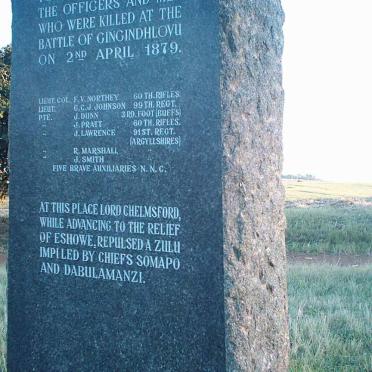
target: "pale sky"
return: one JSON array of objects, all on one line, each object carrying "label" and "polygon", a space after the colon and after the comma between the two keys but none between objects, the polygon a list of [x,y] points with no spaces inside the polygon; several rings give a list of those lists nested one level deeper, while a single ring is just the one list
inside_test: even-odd
[{"label": "pale sky", "polygon": [[0,47],[2,47],[10,43],[11,39],[11,1],[9,0],[0,0]]},{"label": "pale sky", "polygon": [[[372,21],[372,0],[281,0],[286,13],[285,34],[285,50],[283,59],[284,83],[286,98],[284,125],[284,174],[309,173],[326,180],[363,181],[372,181]],[[10,0],[0,0],[0,46],[4,46],[11,41],[10,31],[11,15]]]},{"label": "pale sky", "polygon": [[284,125],[285,173],[311,173],[323,179],[358,181],[372,181],[372,39],[372,0],[282,0],[286,13],[285,36],[286,47],[283,60],[284,78],[284,86],[286,93],[286,99]]}]

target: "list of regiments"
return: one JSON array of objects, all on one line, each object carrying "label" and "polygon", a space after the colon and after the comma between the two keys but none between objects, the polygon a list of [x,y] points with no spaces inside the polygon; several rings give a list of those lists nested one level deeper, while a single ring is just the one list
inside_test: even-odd
[{"label": "list of regiments", "polygon": [[[62,172],[85,173],[165,173],[168,169],[163,163],[155,164],[151,162],[145,163],[137,163],[128,153],[129,148],[140,148],[144,151],[151,149],[157,149],[162,147],[168,149],[181,147],[182,141],[182,121],[181,92],[177,90],[163,90],[138,92],[132,94],[114,93],[95,94],[82,96],[39,97],[37,117],[40,124],[40,132],[44,139],[45,147],[42,151],[43,159],[49,159],[45,163],[51,172],[56,173]],[[54,150],[48,151],[50,140],[54,135],[55,124],[61,111],[70,120],[64,123],[64,136],[68,138],[69,154],[62,163],[58,163],[53,155]],[[119,148],[116,143],[121,143]]]}]

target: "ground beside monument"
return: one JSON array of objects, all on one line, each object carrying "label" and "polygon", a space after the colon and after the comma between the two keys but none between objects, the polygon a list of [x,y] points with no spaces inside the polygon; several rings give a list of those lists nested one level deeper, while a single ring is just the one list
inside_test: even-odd
[{"label": "ground beside monument", "polygon": [[370,284],[372,280],[372,184],[347,184],[316,181],[285,181],[287,196],[286,210],[287,222],[287,254],[289,265],[288,279],[291,351],[290,366],[292,371],[367,371],[372,369],[372,362],[369,349],[370,339],[370,309],[372,305],[372,292]]},{"label": "ground beside monument", "polygon": [[6,298],[7,276],[5,264],[4,261],[0,266],[0,371],[6,371],[6,327],[7,323],[6,302]]},{"label": "ground beside monument", "polygon": [[290,365],[290,371],[346,371],[350,372],[365,371],[371,371],[372,365],[370,350],[370,333],[372,297],[372,289],[370,284],[372,280],[372,274],[371,265],[342,267],[335,265],[318,265],[290,264],[288,274],[291,352]]}]

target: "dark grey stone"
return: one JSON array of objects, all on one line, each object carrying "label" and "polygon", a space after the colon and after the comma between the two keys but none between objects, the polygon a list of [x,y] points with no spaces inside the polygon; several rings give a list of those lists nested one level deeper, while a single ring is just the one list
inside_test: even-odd
[{"label": "dark grey stone", "polygon": [[10,237],[8,306],[8,367],[10,371],[223,371],[284,370],[287,364],[287,339],[283,193],[280,181],[282,95],[281,82],[282,14],[279,1],[259,1],[150,0],[58,1],[26,2],[13,0],[13,34],[14,48],[12,66]]}]

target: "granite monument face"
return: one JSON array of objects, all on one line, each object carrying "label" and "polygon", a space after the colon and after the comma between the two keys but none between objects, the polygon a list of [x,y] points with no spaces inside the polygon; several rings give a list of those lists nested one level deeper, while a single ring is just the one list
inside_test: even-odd
[{"label": "granite monument face", "polygon": [[283,205],[283,191],[280,181],[281,159],[281,123],[283,96],[281,87],[282,13],[279,1],[131,0],[51,0],[29,1],[13,0],[13,55],[12,68],[10,230],[8,310],[8,367],[10,371],[220,371],[286,370],[288,352]]}]

